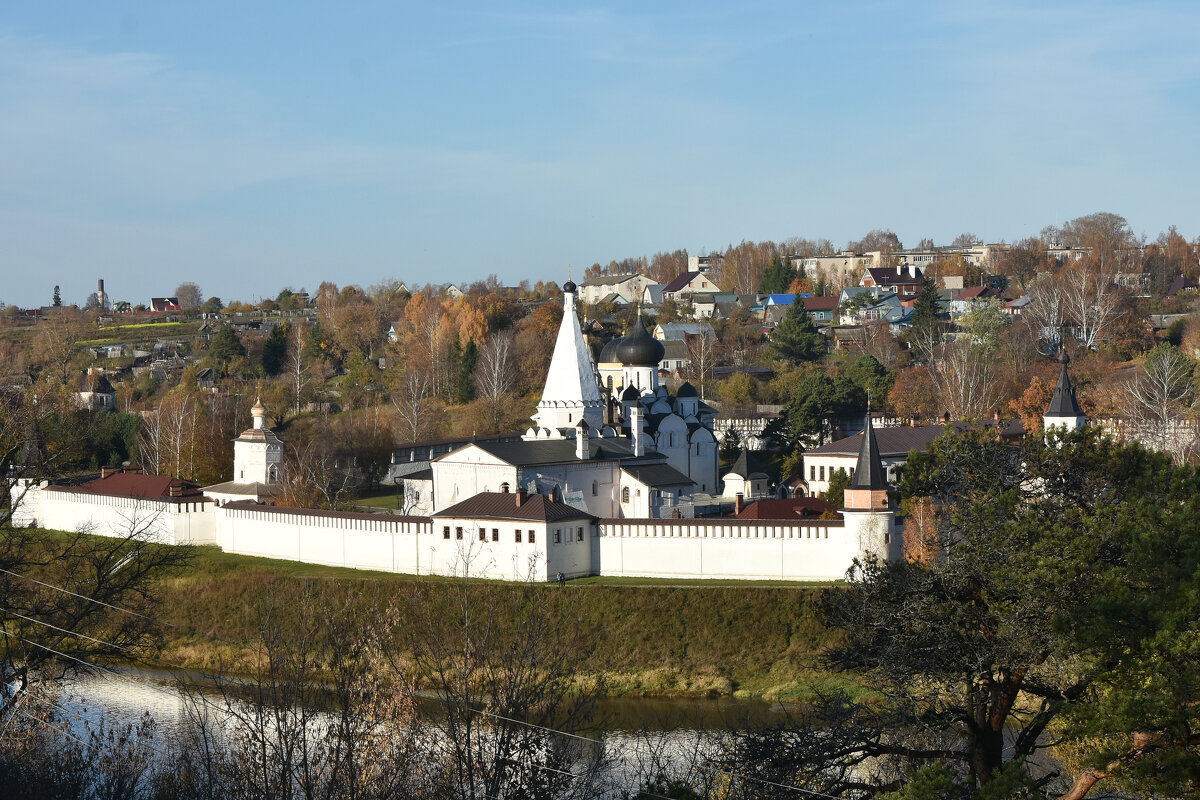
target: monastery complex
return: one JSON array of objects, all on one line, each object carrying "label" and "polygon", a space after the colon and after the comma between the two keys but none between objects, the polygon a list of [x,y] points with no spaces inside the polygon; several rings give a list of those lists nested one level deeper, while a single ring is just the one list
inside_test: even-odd
[{"label": "monastery complex", "polygon": [[[453,575],[541,581],[588,575],[676,578],[823,580],[842,579],[854,560],[868,556],[892,559],[903,557],[903,520],[888,503],[888,477],[896,459],[882,452],[869,416],[856,453],[840,454],[851,469],[852,481],[836,514],[797,514],[793,504],[778,514],[759,513],[729,517],[693,517],[695,494],[719,493],[718,445],[712,429],[715,413],[686,382],[672,396],[657,378],[664,347],[638,321],[629,335],[606,346],[596,365],[585,342],[575,308],[577,286],[564,284],[564,314],[541,399],[527,431],[520,439],[467,443],[432,460],[428,474],[413,476],[421,515],[406,516],[298,509],[275,505],[284,464],[284,442],[265,426],[265,408],[254,405],[252,426],[234,442],[234,480],[206,488],[178,478],[106,469],[97,480],[71,487],[18,481],[13,488],[14,524],[144,538],[165,543],[215,545],[227,552],[328,565],[422,575]],[[1064,363],[1046,424],[1072,428],[1084,423]]]}]

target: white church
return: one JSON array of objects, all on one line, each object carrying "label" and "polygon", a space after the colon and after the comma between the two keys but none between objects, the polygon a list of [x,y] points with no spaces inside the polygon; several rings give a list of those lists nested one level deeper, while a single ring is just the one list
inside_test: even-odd
[{"label": "white church", "polygon": [[[657,380],[663,349],[638,319],[627,336],[605,347],[607,375],[603,384],[585,341],[576,312],[576,285],[564,284],[564,313],[541,400],[528,430],[520,440],[468,443],[431,461],[430,475],[421,479],[425,508],[409,516],[300,509],[278,505],[285,443],[265,425],[266,410],[256,402],[252,427],[235,440],[234,480],[205,488],[177,478],[106,469],[100,478],[73,488],[20,481],[12,488],[14,523],[114,535],[135,531],[139,536],[168,543],[215,545],[228,552],[337,566],[414,574],[466,575],[511,580],[553,580],[558,576],[609,575],[659,578],[827,580],[842,578],[853,561],[870,555],[891,560],[903,556],[903,521],[889,504],[886,468],[869,418],[843,507],[829,517],[780,516],[694,517],[695,495],[720,493],[713,411],[686,382],[672,395]],[[1046,423],[1072,426],[1083,423],[1064,364]]]}]

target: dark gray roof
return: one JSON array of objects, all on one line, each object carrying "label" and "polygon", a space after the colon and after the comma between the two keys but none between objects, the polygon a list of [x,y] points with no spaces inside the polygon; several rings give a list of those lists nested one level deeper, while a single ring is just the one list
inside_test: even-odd
[{"label": "dark gray roof", "polygon": [[621,340],[620,338],[613,338],[604,344],[597,359],[597,363],[619,363],[616,352]]},{"label": "dark gray roof", "polygon": [[667,464],[649,464],[647,465],[630,465],[622,468],[623,471],[629,474],[635,479],[650,487],[690,486],[695,483],[685,475]]},{"label": "dark gray roof", "polygon": [[626,273],[615,275],[598,275],[587,278],[582,282],[582,286],[613,285],[618,284],[629,280],[637,276],[638,273]]},{"label": "dark gray roof", "polygon": [[[910,427],[890,427],[873,429],[875,435],[880,456],[884,458],[905,456],[913,450],[925,451],[934,440],[950,430],[962,432],[978,426],[963,422],[953,422],[946,425],[939,424]],[[805,455],[854,456],[861,452],[863,433],[854,435],[805,451]],[[1000,434],[1005,438],[1018,438],[1023,435],[1024,429],[1020,420],[1001,420]]]},{"label": "dark gray roof", "polygon": [[866,418],[866,424],[853,479],[850,484],[851,488],[877,490],[886,488],[886,474],[881,459],[880,451],[870,413]]},{"label": "dark gray roof", "polygon": [[1076,398],[1074,389],[1069,378],[1067,366],[1070,358],[1065,349],[1061,349],[1059,357],[1060,367],[1060,374],[1054,390],[1050,404],[1046,412],[1046,416],[1065,417],[1077,417],[1083,415]]},{"label": "dark gray roof", "polygon": [[518,506],[520,494],[512,492],[483,492],[431,515],[436,518],[440,517],[555,522],[567,520],[596,519],[593,515],[569,505],[548,499],[545,495],[538,493],[525,495]]},{"label": "dark gray roof", "polygon": [[778,481],[779,473],[768,453],[762,451],[742,450],[738,458],[725,474],[736,474],[745,479],[760,475],[774,481]]},{"label": "dark gray roof", "polygon": [[[473,444],[508,464],[519,467],[579,461],[576,456],[576,442],[574,438],[563,440],[553,440],[489,442],[474,442]],[[619,437],[607,438],[593,438],[588,440],[589,460],[621,460],[634,459],[628,439]],[[649,462],[662,461],[664,456],[655,451],[647,451],[640,459]],[[453,453],[436,459],[445,458]]]},{"label": "dark gray roof", "polygon": [[664,356],[665,349],[662,343],[651,337],[640,319],[635,322],[632,333],[620,341],[616,354],[620,362],[625,365],[636,366],[657,366]]}]

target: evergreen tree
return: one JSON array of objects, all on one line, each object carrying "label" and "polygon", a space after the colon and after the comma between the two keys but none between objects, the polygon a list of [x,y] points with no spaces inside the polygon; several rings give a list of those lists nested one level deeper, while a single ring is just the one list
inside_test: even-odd
[{"label": "evergreen tree", "polygon": [[226,365],[235,358],[246,356],[246,351],[231,325],[227,324],[219,328],[209,345],[208,356],[214,360]]},{"label": "evergreen tree", "polygon": [[773,355],[790,363],[796,364],[820,359],[825,353],[825,339],[817,330],[798,298],[789,309],[782,321],[776,326],[770,337],[770,349]]},{"label": "evergreen tree", "polygon": [[844,505],[844,491],[850,484],[850,477],[846,470],[842,468],[837,468],[829,478],[828,487],[823,498],[836,508],[842,508]]},{"label": "evergreen tree", "polygon": [[273,327],[264,344],[262,354],[262,366],[264,374],[268,376],[274,376],[280,373],[287,356],[287,327],[284,323]]},{"label": "evergreen tree", "polygon": [[54,307],[61,307],[62,305],[61,297],[60,292],[60,287],[57,285],[55,285],[53,290],[52,305]]},{"label": "evergreen tree", "polygon": [[929,357],[931,349],[938,341],[940,332],[937,311],[938,290],[933,278],[925,277],[922,281],[914,306],[908,338],[911,345],[917,347],[922,357]]},{"label": "evergreen tree", "polygon": [[760,284],[759,291],[766,294],[786,293],[792,281],[792,271],[785,265],[780,257],[776,255],[772,259],[771,263],[764,273]]},{"label": "evergreen tree", "polygon": [[465,346],[461,346],[455,377],[455,398],[458,403],[469,403],[475,398],[475,384],[474,375],[478,358],[478,349],[473,339],[469,339]]},{"label": "evergreen tree", "polygon": [[742,446],[741,437],[737,430],[730,427],[726,431],[721,443],[719,451],[719,457],[722,464],[731,465],[739,456],[742,450]]}]

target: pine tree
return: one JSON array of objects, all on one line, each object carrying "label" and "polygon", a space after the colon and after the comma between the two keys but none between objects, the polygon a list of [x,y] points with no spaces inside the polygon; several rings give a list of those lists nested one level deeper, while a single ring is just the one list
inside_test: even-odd
[{"label": "pine tree", "polygon": [[287,353],[287,328],[285,324],[275,325],[264,343],[262,354],[262,366],[264,374],[268,376],[275,376],[281,372]]},{"label": "pine tree", "polygon": [[790,285],[792,280],[791,270],[785,266],[781,258],[777,255],[772,258],[770,266],[765,270],[760,284],[759,291],[765,294],[785,293]]},{"label": "pine tree", "polygon": [[460,403],[469,403],[475,398],[475,386],[474,375],[478,358],[478,349],[473,339],[469,339],[461,349],[455,379],[455,391],[456,401]]},{"label": "pine tree", "polygon": [[61,307],[62,305],[61,297],[60,292],[60,287],[57,285],[55,285],[53,290],[52,305],[54,307]]},{"label": "pine tree", "polygon": [[770,350],[777,357],[794,364],[818,360],[825,355],[825,339],[817,330],[798,298],[771,334]]},{"label": "pine tree", "polygon": [[917,348],[920,355],[927,358],[939,337],[939,325],[937,317],[937,308],[938,292],[936,284],[932,278],[927,277],[923,279],[914,304],[910,330],[908,336],[909,343]]},{"label": "pine tree", "polygon": [[208,350],[208,356],[213,359],[227,365],[233,358],[246,356],[246,351],[236,334],[231,325],[226,324],[221,327],[213,337]]}]

